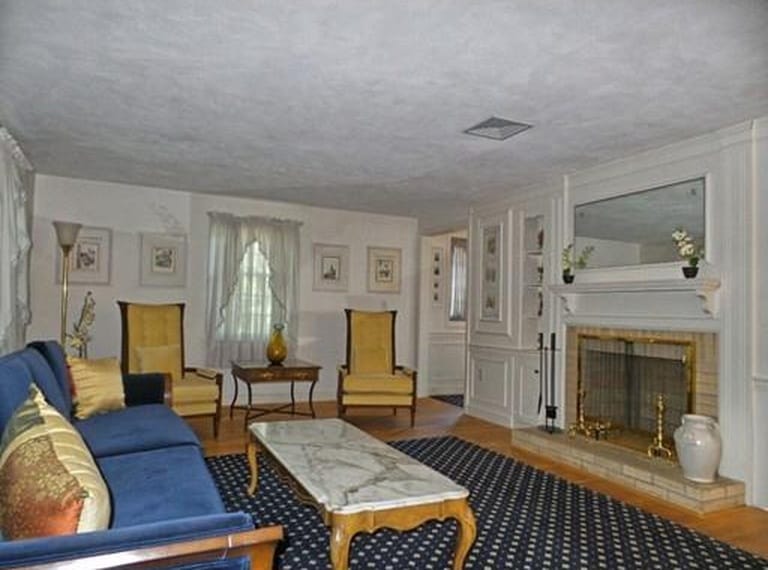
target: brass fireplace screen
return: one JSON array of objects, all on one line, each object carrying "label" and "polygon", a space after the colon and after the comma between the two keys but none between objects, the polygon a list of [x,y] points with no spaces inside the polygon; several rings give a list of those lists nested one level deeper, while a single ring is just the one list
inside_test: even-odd
[{"label": "brass fireplace screen", "polygon": [[579,419],[587,429],[581,431],[596,438],[604,438],[621,445],[644,451],[659,433],[663,433],[663,441],[670,446],[671,436],[675,428],[680,425],[681,416],[692,411],[694,406],[695,350],[692,342],[649,337],[632,338],[578,334],[578,397]]}]

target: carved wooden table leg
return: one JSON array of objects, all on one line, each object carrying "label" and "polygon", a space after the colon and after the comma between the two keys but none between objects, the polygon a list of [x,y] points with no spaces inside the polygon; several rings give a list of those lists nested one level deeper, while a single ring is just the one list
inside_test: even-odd
[{"label": "carved wooden table leg", "polygon": [[246,450],[250,471],[250,483],[248,487],[248,494],[253,496],[256,492],[258,487],[258,459],[257,455],[259,450],[258,445],[251,438],[246,446]]},{"label": "carved wooden table leg", "polygon": [[359,531],[363,528],[356,528],[356,519],[355,515],[347,516],[334,515],[331,528],[330,549],[330,554],[333,570],[347,570],[349,562],[349,551],[352,538]]},{"label": "carved wooden table leg", "polygon": [[453,570],[462,570],[464,567],[465,559],[475,540],[476,536],[476,523],[474,515],[467,501],[465,499],[455,517],[458,524],[458,533],[456,541]]}]

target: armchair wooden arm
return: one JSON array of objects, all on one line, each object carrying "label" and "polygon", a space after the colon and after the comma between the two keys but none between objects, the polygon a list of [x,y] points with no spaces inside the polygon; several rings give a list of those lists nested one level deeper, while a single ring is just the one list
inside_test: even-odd
[{"label": "armchair wooden arm", "polygon": [[283,537],[283,526],[276,525],[209,538],[192,540],[130,550],[24,567],[16,567],[39,570],[95,570],[113,568],[160,568],[172,566],[246,556],[250,558],[252,570],[272,570],[275,551],[279,542]]},{"label": "armchair wooden arm", "polygon": [[208,379],[215,383],[217,387],[218,393],[216,401],[216,411],[213,417],[213,423],[214,435],[217,439],[220,424],[221,406],[223,378],[223,373],[217,371],[209,368],[201,367],[185,367],[183,371],[195,373],[199,378]]},{"label": "armchair wooden arm", "polygon": [[164,402],[168,407],[172,407],[172,377],[170,373],[163,373],[164,381]]}]

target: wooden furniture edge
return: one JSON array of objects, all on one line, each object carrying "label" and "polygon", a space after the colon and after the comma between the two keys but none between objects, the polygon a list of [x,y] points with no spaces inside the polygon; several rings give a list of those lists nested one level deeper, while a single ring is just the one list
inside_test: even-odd
[{"label": "wooden furniture edge", "polygon": [[[216,403],[216,411],[212,414],[198,414],[187,416],[188,417],[212,417],[213,425],[214,438],[218,439],[221,415],[221,408],[223,393],[223,372],[218,372],[214,377],[209,380],[213,381],[216,384],[218,392]],[[184,372],[191,372],[197,374],[197,372],[199,367],[190,367],[184,366]]]},{"label": "wooden furniture edge", "polygon": [[331,530],[330,551],[333,568],[348,569],[351,541],[358,532],[372,533],[385,527],[400,532],[414,529],[427,521],[453,519],[457,524],[457,535],[454,549],[453,570],[462,570],[469,552],[476,539],[476,521],[467,497],[377,510],[371,509],[353,513],[324,513],[324,520]]},{"label": "wooden furniture edge", "polygon": [[172,377],[170,373],[162,373],[164,380],[164,395],[163,393],[164,404],[170,408],[172,408]]},{"label": "wooden furniture edge", "polygon": [[94,570],[112,568],[161,568],[183,564],[246,556],[250,558],[252,570],[272,570],[275,551],[279,542],[283,537],[283,526],[275,525],[213,537],[177,542],[67,560],[29,566],[16,566],[11,568],[25,568],[29,570]]}]

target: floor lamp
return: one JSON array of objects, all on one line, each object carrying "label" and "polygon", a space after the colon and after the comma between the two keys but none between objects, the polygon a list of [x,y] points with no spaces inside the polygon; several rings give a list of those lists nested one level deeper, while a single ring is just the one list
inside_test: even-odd
[{"label": "floor lamp", "polygon": [[65,347],[68,297],[69,254],[76,241],[78,233],[81,228],[81,224],[69,222],[56,221],[52,222],[56,230],[57,240],[62,252],[61,285],[61,307],[60,340],[62,347]]}]

